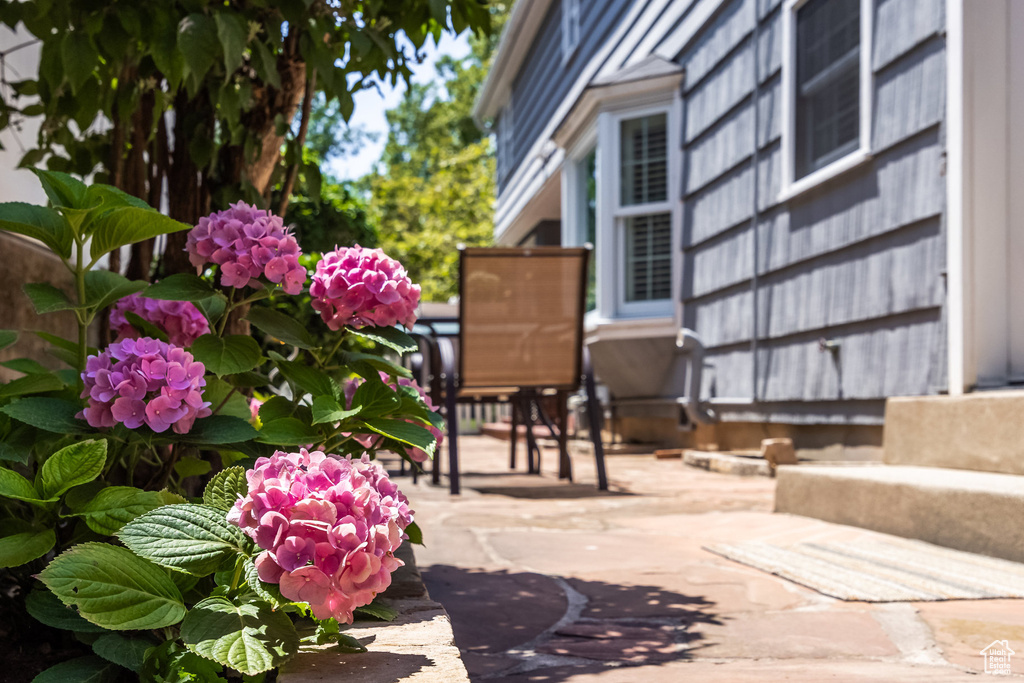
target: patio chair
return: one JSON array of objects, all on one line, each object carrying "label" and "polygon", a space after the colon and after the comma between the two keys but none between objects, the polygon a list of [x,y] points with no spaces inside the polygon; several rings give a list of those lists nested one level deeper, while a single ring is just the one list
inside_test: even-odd
[{"label": "patio chair", "polygon": [[[559,476],[573,478],[567,446],[567,396],[584,385],[587,393],[589,418],[600,490],[608,490],[600,428],[602,413],[582,339],[589,248],[520,247],[514,248],[460,248],[460,302],[457,335],[425,333],[421,335],[425,365],[432,365],[425,374],[434,400],[443,405],[448,431],[449,479],[452,494],[460,492],[457,404],[486,401],[509,401],[513,407],[511,465],[514,469],[518,424],[526,425],[528,472],[540,473],[539,451],[533,430],[534,421],[539,419],[559,443]],[[557,406],[557,415],[553,421],[542,408],[552,394]],[[439,458],[435,455],[434,482],[440,481]]]}]

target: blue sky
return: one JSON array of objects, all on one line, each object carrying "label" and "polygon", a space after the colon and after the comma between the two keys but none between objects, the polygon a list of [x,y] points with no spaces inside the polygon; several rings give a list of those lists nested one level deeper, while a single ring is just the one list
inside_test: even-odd
[{"label": "blue sky", "polygon": [[[355,179],[369,172],[380,156],[386,142],[387,124],[384,112],[398,104],[405,90],[405,86],[393,87],[381,86],[381,93],[374,89],[362,91],[355,96],[355,106],[351,124],[379,134],[376,142],[366,144],[357,155],[334,160],[329,165],[329,173],[340,179]],[[438,46],[429,41],[421,52],[425,58],[422,63],[413,67],[413,80],[418,83],[439,82],[435,66],[441,56],[448,55],[460,58],[469,55],[468,33],[464,32],[456,38],[445,32]]]}]

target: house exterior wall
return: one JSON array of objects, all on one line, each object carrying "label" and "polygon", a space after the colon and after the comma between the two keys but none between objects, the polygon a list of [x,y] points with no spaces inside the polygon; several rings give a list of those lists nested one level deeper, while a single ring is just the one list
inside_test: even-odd
[{"label": "house exterior wall", "polygon": [[591,58],[600,48],[614,29],[622,20],[625,9],[638,0],[580,0],[580,42],[569,59],[563,63],[561,31],[562,19],[562,1],[554,0],[549,8],[527,57],[512,83],[511,94],[512,112],[511,151],[506,144],[509,139],[501,133],[503,114],[497,117],[499,169],[497,177],[498,195],[502,193],[511,177],[523,162],[531,147]]},{"label": "house exterior wall", "polygon": [[[944,0],[878,0],[874,3],[872,159],[862,165],[790,199],[781,200],[782,8],[780,0],[729,0],[675,59],[686,68],[683,127],[683,324],[699,333],[709,349],[704,393],[721,401],[720,415],[796,422],[881,421],[881,403],[886,396],[931,394],[946,389],[944,116],[945,112]],[[832,351],[819,348],[821,338],[831,342]]]}]

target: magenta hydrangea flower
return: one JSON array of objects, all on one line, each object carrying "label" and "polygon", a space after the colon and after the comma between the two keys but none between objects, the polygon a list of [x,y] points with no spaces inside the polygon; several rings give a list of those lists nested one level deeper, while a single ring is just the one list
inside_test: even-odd
[{"label": "magenta hydrangea flower", "polygon": [[88,399],[87,407],[76,416],[94,427],[112,427],[119,422],[132,430],[146,424],[155,432],[163,432],[170,428],[179,434],[188,433],[196,419],[210,415],[210,403],[203,400],[205,366],[184,349],[152,338],[142,337],[113,343],[102,353],[87,358],[86,369],[81,375],[85,387],[80,397]]},{"label": "magenta hydrangea flower", "polygon": [[419,302],[421,286],[412,284],[403,266],[397,261],[388,257],[379,249],[367,249],[357,246],[349,248],[341,248],[325,254],[317,266],[310,288],[313,308],[318,311],[331,330],[338,330],[347,324],[357,329],[368,326],[393,326],[400,323],[411,330],[416,319],[415,310]]},{"label": "magenta hydrangea flower", "polygon": [[[399,386],[412,388],[417,391],[429,410],[436,411],[436,407],[427,393],[415,380],[399,377],[396,384],[386,372],[379,372],[382,381],[397,392]],[[361,377],[356,377],[346,383],[344,392],[346,401],[346,408],[351,409],[356,390],[365,380]],[[353,438],[365,448],[372,448],[383,439],[379,434],[354,434]],[[444,439],[444,433],[432,425],[427,426],[419,422],[409,419],[403,421],[419,426],[423,426],[429,430],[436,440],[436,449],[440,449]],[[406,448],[407,453],[414,461],[422,463],[429,459],[428,453],[419,448]]]},{"label": "magenta hydrangea flower", "polygon": [[242,288],[262,276],[272,283],[281,284],[285,292],[292,295],[300,293],[308,275],[305,269],[297,262],[301,252],[297,242],[281,218],[239,201],[228,209],[200,219],[199,224],[188,233],[186,247],[190,260],[200,274],[205,264],[211,263],[220,266],[221,286]]},{"label": "magenta hydrangea flower", "polygon": [[193,303],[178,301],[166,301],[147,298],[137,292],[118,301],[111,310],[109,315],[110,329],[118,334],[118,340],[139,338],[140,334],[127,319],[126,313],[133,313],[167,333],[170,343],[176,346],[188,347],[198,338],[210,332],[208,321]]},{"label": "magenta hydrangea flower", "polygon": [[406,537],[404,530],[414,519],[407,500],[380,465],[371,461],[365,453],[360,460],[302,449],[297,453],[276,452],[272,457],[257,459],[254,469],[247,471],[248,492],[228,513],[228,520],[241,528],[263,550],[254,561],[261,581],[278,584],[282,595],[291,601],[308,603],[317,619],[333,618],[351,624],[355,608],[368,604],[391,583],[391,572],[404,564],[393,555]]}]

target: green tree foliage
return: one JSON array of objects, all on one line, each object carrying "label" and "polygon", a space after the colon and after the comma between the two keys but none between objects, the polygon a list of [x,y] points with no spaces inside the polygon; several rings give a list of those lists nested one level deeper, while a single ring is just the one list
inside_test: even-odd
[{"label": "green tree foliage", "polygon": [[[163,0],[158,2],[57,0],[0,3],[0,22],[12,28],[22,24],[42,44],[40,72],[10,85],[15,95],[0,103],[0,128],[17,124],[21,117],[43,114],[39,143],[21,162],[28,167],[44,162],[49,169],[97,177],[157,206],[166,191],[171,217],[189,223],[237,198],[266,203],[275,185],[282,182],[285,203],[301,166],[312,177],[300,151],[308,123],[290,136],[290,123],[299,111],[303,120],[310,118],[315,93],[322,92],[346,120],[352,113],[354,93],[373,84],[407,79],[417,51],[430,39],[438,40],[443,31],[488,30],[487,0]],[[169,239],[164,272],[187,269],[180,237]],[[152,243],[143,241],[132,258],[141,266],[137,276],[147,277]]]},{"label": "green tree foliage", "polygon": [[497,32],[507,16],[511,2],[491,4],[493,34],[471,37],[471,55],[462,61],[444,57],[437,66],[443,82],[441,88],[412,83],[398,106],[387,114],[390,132],[378,169],[363,180],[370,196],[370,216],[377,229],[380,246],[388,253],[400,255],[412,278],[421,284],[425,301],[444,301],[457,293],[457,244],[462,243],[470,246],[490,244],[492,238],[495,161],[491,139],[476,126],[471,114],[476,95],[485,78],[497,41]]}]

